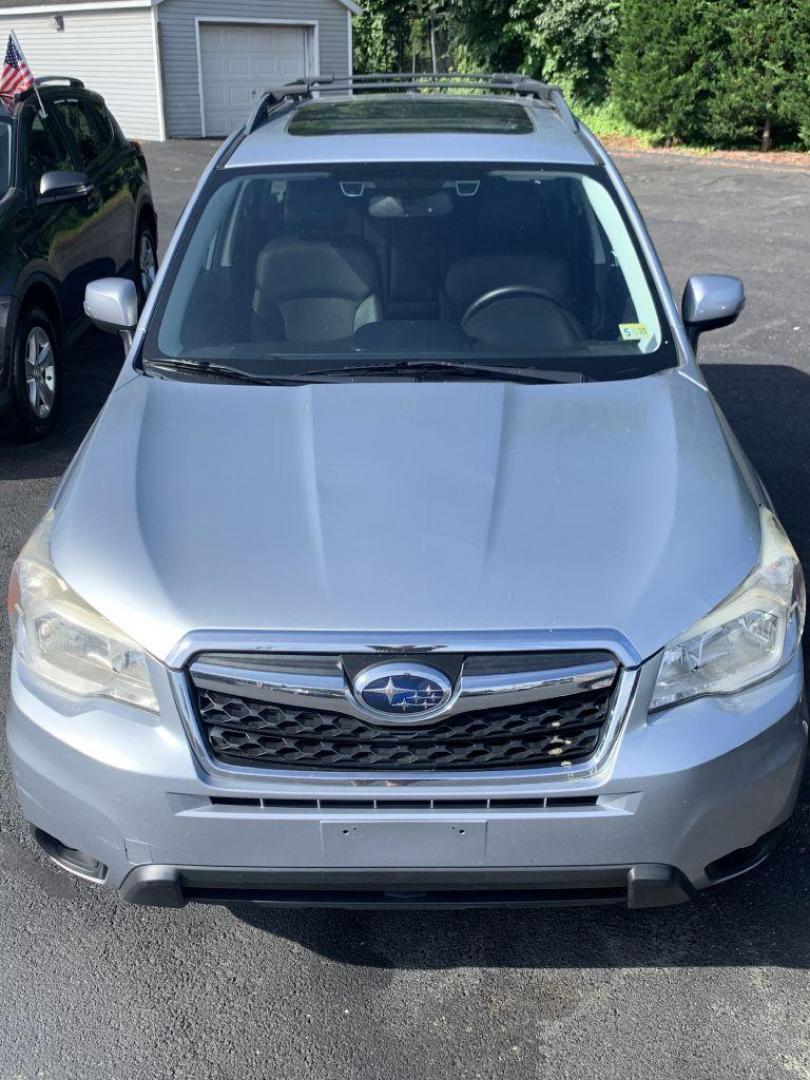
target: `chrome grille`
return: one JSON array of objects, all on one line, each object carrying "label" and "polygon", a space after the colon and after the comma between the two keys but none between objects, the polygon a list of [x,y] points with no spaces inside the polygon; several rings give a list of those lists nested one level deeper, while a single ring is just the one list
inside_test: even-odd
[{"label": "chrome grille", "polygon": [[[619,672],[615,659],[608,653],[549,653],[460,656],[422,655],[419,660],[444,669],[457,686],[454,698],[440,716],[420,725],[378,722],[364,714],[352,696],[350,682],[358,670],[375,662],[374,656],[203,656],[191,664],[191,698],[207,753],[223,764],[276,770],[435,771],[574,766],[590,760],[598,750],[607,722]],[[385,654],[386,662],[400,657]]]}]

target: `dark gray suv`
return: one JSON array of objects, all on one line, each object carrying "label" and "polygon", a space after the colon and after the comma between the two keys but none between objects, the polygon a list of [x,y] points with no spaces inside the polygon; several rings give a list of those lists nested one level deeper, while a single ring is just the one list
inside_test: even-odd
[{"label": "dark gray suv", "polygon": [[99,95],[87,91],[78,79],[38,79],[44,115],[33,89],[11,101],[0,98],[0,411],[27,439],[47,435],[56,421],[61,395],[61,351],[70,338],[88,325],[83,314],[84,291],[89,282],[107,274],[132,275],[144,299],[157,273],[157,222],[149,186],[147,166],[140,147],[126,139]]}]

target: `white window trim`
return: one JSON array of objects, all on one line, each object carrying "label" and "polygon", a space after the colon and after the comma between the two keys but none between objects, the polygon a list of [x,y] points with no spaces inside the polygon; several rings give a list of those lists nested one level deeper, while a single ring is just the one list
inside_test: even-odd
[{"label": "white window trim", "polygon": [[348,41],[348,64],[347,73],[350,78],[353,76],[353,13],[352,8],[347,6],[347,19],[348,25],[347,29]]},{"label": "white window trim", "polygon": [[163,74],[162,67],[162,55],[160,45],[157,7],[153,5],[151,13],[156,90],[158,111],[158,132],[160,141],[166,141],[167,137],[166,117]]},{"label": "white window trim", "polygon": [[305,76],[316,76],[320,74],[320,28],[318,20],[279,19],[237,18],[199,16],[195,18],[195,29],[201,128],[202,138],[207,138],[201,44],[201,26],[206,25],[253,25],[298,27],[306,30]]}]

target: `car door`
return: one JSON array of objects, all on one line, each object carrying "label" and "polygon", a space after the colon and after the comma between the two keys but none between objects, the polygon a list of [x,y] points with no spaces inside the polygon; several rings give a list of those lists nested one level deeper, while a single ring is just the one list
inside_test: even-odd
[{"label": "car door", "polygon": [[85,260],[85,276],[87,281],[114,275],[117,269],[114,237],[116,215],[121,209],[117,201],[119,191],[109,166],[113,151],[112,129],[105,132],[99,126],[87,99],[71,90],[62,97],[54,98],[49,106],[55,112],[71,143],[77,169],[86,174],[94,190],[95,198],[83,227],[82,242]]},{"label": "car door", "polygon": [[20,181],[27,194],[26,205],[15,218],[15,228],[19,237],[19,246],[26,258],[28,274],[44,274],[57,284],[65,330],[81,317],[84,289],[89,279],[86,266],[87,256],[83,233],[87,223],[96,212],[98,203],[93,194],[66,202],[43,200],[39,197],[41,177],[49,172],[62,170],[73,171],[76,165],[64,134],[51,115],[43,115],[31,108],[21,120],[20,133]]},{"label": "car door", "polygon": [[129,266],[134,254],[136,218],[136,203],[134,181],[137,170],[137,161],[131,145],[113,120],[102,99],[94,95],[81,99],[81,107],[100,134],[101,148],[98,160],[99,177],[98,184],[105,202],[108,231],[109,252],[114,264],[114,273],[129,272]]}]

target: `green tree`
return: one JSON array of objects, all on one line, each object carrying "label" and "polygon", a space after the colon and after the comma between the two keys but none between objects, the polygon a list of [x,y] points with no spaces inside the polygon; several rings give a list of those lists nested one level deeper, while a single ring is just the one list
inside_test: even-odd
[{"label": "green tree", "polygon": [[[538,14],[534,15],[529,47],[531,59],[546,80],[557,83],[579,100],[591,104],[603,102],[608,94],[610,72],[618,40],[620,0],[545,0]],[[536,0],[522,0],[515,8],[537,8]]]},{"label": "green tree", "polygon": [[810,30],[810,0],[727,0],[725,22],[727,41],[724,64],[715,87],[706,130],[713,140],[723,143],[737,143],[757,138],[763,151],[771,150],[775,131],[781,131],[792,137],[801,125],[807,106],[810,72],[807,43]]},{"label": "green tree", "polygon": [[590,101],[600,100],[606,93],[611,56],[615,44],[620,0],[366,0],[362,14],[355,19],[355,59],[357,71],[402,70],[415,62],[421,70],[449,68],[464,71],[515,71],[559,81],[580,98]]},{"label": "green tree", "polygon": [[810,145],[810,0],[659,0],[623,0],[620,40],[613,80],[618,104],[625,118],[637,126],[659,132],[667,141],[695,141],[734,145],[757,138],[763,150],[771,149],[775,134],[792,141],[798,132]]},{"label": "green tree", "polygon": [[354,65],[356,73],[395,72],[411,69],[411,27],[416,13],[413,0],[364,0],[361,12],[354,20],[353,29],[354,51]]},{"label": "green tree", "polygon": [[626,119],[639,127],[657,132],[668,142],[699,140],[705,137],[709,109],[722,65],[722,52],[725,45],[723,27],[725,0],[623,0],[619,41],[613,78],[613,84],[619,106]]},{"label": "green tree", "polygon": [[454,65],[460,70],[473,71],[535,73],[530,54],[530,41],[534,17],[542,6],[541,0],[450,0],[447,6],[448,25],[451,38],[451,54]]},{"label": "green tree", "polygon": [[806,149],[810,149],[810,3],[804,3],[797,20],[797,35],[795,41],[795,74],[783,97],[783,106],[787,115],[794,124],[799,140]]}]

